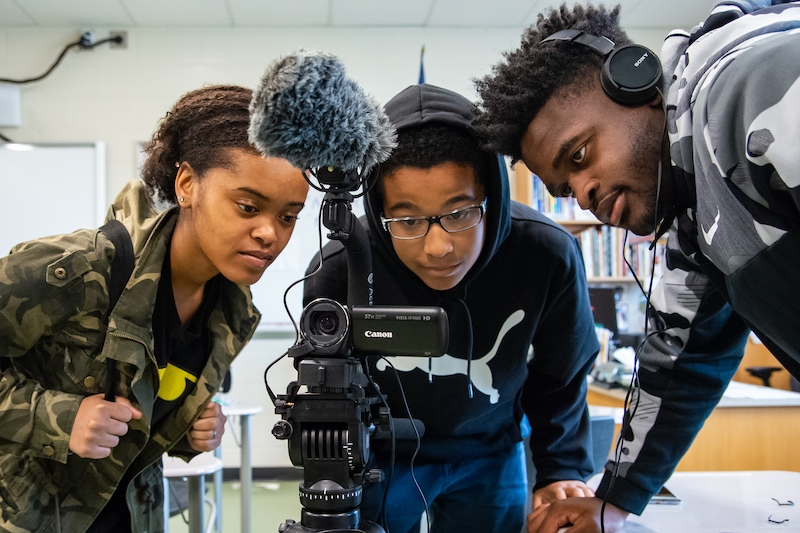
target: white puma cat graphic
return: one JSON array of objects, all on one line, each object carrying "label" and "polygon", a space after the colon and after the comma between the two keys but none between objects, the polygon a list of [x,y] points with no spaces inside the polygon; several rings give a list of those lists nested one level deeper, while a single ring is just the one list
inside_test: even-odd
[{"label": "white puma cat graphic", "polygon": [[[495,356],[503,339],[510,329],[520,323],[525,315],[524,310],[517,310],[508,317],[501,328],[492,349],[484,356],[479,359],[473,359],[470,372],[473,385],[481,392],[489,397],[490,403],[495,404],[499,401],[499,391],[492,386],[493,378],[488,364]],[[456,358],[448,354],[438,357],[430,358],[422,357],[387,357],[397,371],[409,372],[417,368],[436,376],[445,376],[459,374],[467,375],[467,360]],[[384,371],[388,366],[387,362],[382,359],[376,363],[377,370]]]}]

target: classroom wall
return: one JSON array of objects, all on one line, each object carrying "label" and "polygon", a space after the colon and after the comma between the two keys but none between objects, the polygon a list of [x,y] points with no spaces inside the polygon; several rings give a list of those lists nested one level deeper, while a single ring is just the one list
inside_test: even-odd
[{"label": "classroom wall", "polygon": [[[150,138],[158,120],[182,94],[206,84],[229,83],[255,87],[272,60],[301,48],[319,49],[339,55],[345,64],[349,76],[358,81],[366,92],[383,102],[418,79],[420,47],[425,44],[426,81],[462,92],[473,99],[470,77],[487,73],[502,50],[513,47],[519,40],[518,30],[432,30],[404,28],[350,29],[281,29],[150,28],[128,30],[129,45],[127,49],[111,49],[105,44],[90,51],[72,51],[46,80],[22,87],[23,119],[21,127],[0,129],[3,134],[17,142],[107,141],[109,200],[125,182],[136,177],[137,143]],[[53,62],[64,45],[75,40],[79,32],[74,28],[34,29],[0,29],[0,71],[4,77],[22,78],[41,74]],[[94,28],[98,39],[108,35],[108,29]]]},{"label": "classroom wall", "polygon": [[[515,29],[430,29],[410,28],[336,29],[326,28],[308,29],[128,28],[128,49],[111,49],[106,44],[89,51],[71,51],[48,78],[22,87],[22,126],[0,129],[2,133],[16,142],[78,142],[104,140],[107,144],[109,201],[127,180],[137,177],[137,143],[147,140],[155,128],[157,121],[182,94],[206,84],[229,83],[255,87],[269,64],[278,57],[301,48],[320,49],[340,55],[350,76],[382,103],[418,79],[420,47],[425,44],[425,80],[476,98],[471,79],[489,73],[491,65],[500,59],[502,51],[516,47],[522,31]],[[66,43],[75,41],[80,31],[76,28],[0,28],[0,71],[2,77],[25,78],[40,75],[50,66]],[[631,31],[632,36],[657,51],[666,30]],[[98,39],[108,36],[108,29],[94,28]]]},{"label": "classroom wall", "polygon": [[[107,193],[109,202],[126,181],[137,178],[137,145],[150,137],[159,119],[182,94],[206,84],[229,83],[255,87],[268,65],[279,56],[302,48],[321,49],[341,56],[349,75],[381,103],[418,79],[420,47],[425,44],[425,81],[463,93],[471,99],[477,98],[470,79],[489,73],[491,66],[501,58],[501,52],[518,46],[521,29],[321,28],[308,29],[128,28],[128,49],[110,49],[106,44],[90,51],[70,52],[48,78],[22,87],[22,126],[0,129],[0,133],[17,142],[68,142],[105,141],[107,149]],[[242,403],[263,405],[263,413],[252,418],[253,467],[290,466],[285,442],[274,439],[269,432],[277,419],[262,381],[265,367],[292,345],[294,336],[258,334],[233,364],[231,397]],[[25,78],[43,74],[66,44],[76,40],[81,28],[0,28],[0,77]],[[269,374],[274,391],[282,393],[295,374],[291,362],[283,361]],[[230,425],[223,441],[223,459],[227,468],[239,465],[239,452],[231,427],[238,433],[238,424]],[[632,38],[658,52],[661,40],[668,30],[629,30]],[[98,40],[107,36],[109,28],[94,28]]]}]

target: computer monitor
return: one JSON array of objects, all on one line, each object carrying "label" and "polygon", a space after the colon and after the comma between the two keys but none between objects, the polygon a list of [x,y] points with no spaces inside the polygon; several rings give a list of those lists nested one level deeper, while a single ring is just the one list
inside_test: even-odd
[{"label": "computer monitor", "polygon": [[589,290],[590,301],[595,323],[601,325],[610,331],[616,336],[618,332],[615,293],[615,288],[609,288],[591,287]]}]

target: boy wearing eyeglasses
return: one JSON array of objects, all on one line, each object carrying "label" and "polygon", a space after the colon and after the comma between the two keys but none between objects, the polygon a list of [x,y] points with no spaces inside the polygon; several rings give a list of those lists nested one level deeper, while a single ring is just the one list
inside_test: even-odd
[{"label": "boy wearing eyeglasses", "polygon": [[[598,351],[581,252],[576,239],[545,216],[510,199],[505,161],[496,154],[482,151],[471,123],[476,108],[465,97],[438,87],[422,84],[406,88],[386,104],[385,111],[398,130],[398,147],[381,167],[379,182],[365,197],[365,216],[361,219],[371,238],[375,305],[440,306],[447,312],[450,332],[447,354],[440,358],[396,357],[368,359],[371,374],[387,398],[394,417],[407,417],[404,399],[412,417],[424,421],[425,432],[411,472],[409,465],[416,448],[415,441],[397,441],[385,512],[386,526],[392,533],[418,531],[424,504],[415,485],[419,484],[431,509],[432,533],[513,532],[522,530],[528,489],[523,438],[530,431],[531,454],[537,473],[533,491],[533,507],[571,496],[594,496],[584,481],[593,471],[585,379]],[[304,303],[323,296],[347,304],[347,257],[340,242],[332,242],[323,247],[323,269],[304,283]],[[380,522],[386,481],[365,484],[361,519]],[[370,467],[389,472],[391,459],[390,441],[372,440]],[[308,272],[320,263],[316,256]]]}]

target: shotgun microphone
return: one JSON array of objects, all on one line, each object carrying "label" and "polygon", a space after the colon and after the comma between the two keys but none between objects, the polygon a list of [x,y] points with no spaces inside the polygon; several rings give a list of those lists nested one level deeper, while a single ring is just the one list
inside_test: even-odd
[{"label": "shotgun microphone", "polygon": [[[396,145],[396,130],[380,105],[345,74],[344,66],[336,56],[324,52],[301,50],[277,60],[268,68],[253,96],[250,107],[251,118],[249,132],[250,140],[263,154],[282,158],[303,171],[312,188],[325,192],[322,209],[322,222],[331,232],[328,237],[342,242],[348,255],[348,305],[372,305],[372,263],[367,234],[352,212],[353,192],[363,186],[366,191],[377,178],[378,164],[386,160]],[[318,186],[311,181],[309,174],[317,178]]]},{"label": "shotgun microphone", "polygon": [[364,176],[376,165],[386,160],[396,145],[396,131],[380,105],[372,97],[365,94],[358,84],[346,76],[345,69],[338,57],[321,51],[300,50],[277,60],[268,68],[255,92],[250,106],[251,118],[249,133],[251,142],[264,154],[283,158],[301,170],[330,167],[346,172],[357,171]]}]

